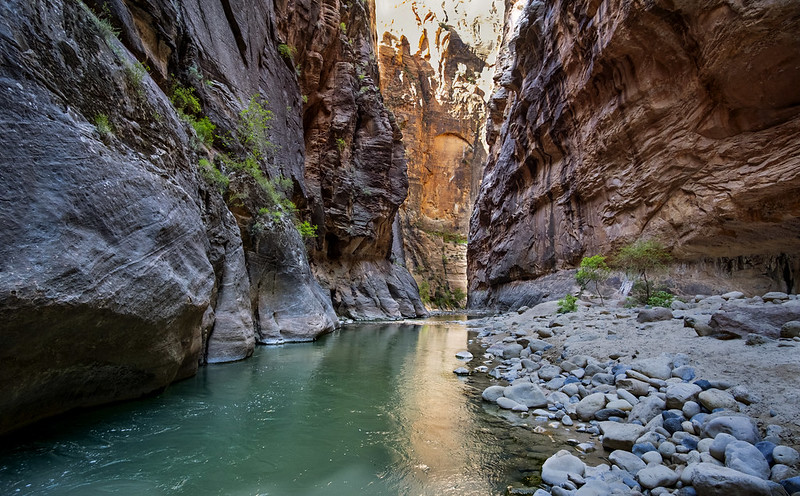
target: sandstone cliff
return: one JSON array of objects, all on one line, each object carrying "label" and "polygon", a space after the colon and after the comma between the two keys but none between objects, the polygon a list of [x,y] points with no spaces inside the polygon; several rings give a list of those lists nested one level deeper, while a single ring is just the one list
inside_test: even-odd
[{"label": "sandstone cliff", "polygon": [[392,115],[385,107],[378,86],[379,77],[375,49],[375,1],[364,2],[325,1],[318,5],[309,1],[278,1],[278,30],[292,52],[291,61],[297,69],[304,101],[303,110],[306,191],[301,208],[320,230],[310,252],[315,273],[329,293],[338,314],[357,319],[416,317],[425,313],[414,281],[402,262],[402,252],[393,252],[393,230],[398,208],[407,195],[408,183],[401,133]]},{"label": "sandstone cliff", "polygon": [[739,286],[761,292],[770,288],[797,291],[800,283],[800,194],[800,10],[796,1],[747,2],[713,1],[529,1],[507,2],[506,51],[496,79],[499,86],[490,103],[490,156],[471,224],[469,253],[470,303],[475,306],[513,307],[563,295],[568,285],[547,283],[555,272],[575,266],[583,257],[611,251],[639,237],[656,237],[670,244],[677,261],[673,283],[691,292],[712,291],[725,286]]},{"label": "sandstone cliff", "polygon": [[[316,282],[306,251],[332,245],[346,257],[340,265],[331,257],[330,272],[340,270],[339,285],[384,283],[363,291],[373,299],[353,301],[344,313],[384,317],[416,314],[421,307],[411,275],[392,263],[392,223],[407,188],[398,133],[375,91],[359,97],[359,88],[334,76],[333,68],[356,67],[356,53],[333,51],[326,60],[326,97],[304,102],[299,82],[315,73],[298,70],[283,46],[289,31],[298,38],[308,26],[297,23],[282,31],[272,1],[168,2],[137,0],[102,2],[16,0],[0,4],[0,114],[5,125],[0,151],[0,330],[5,343],[0,359],[0,432],[70,409],[141,396],[195,373],[199,363],[237,360],[250,356],[256,343],[311,340],[337,325],[330,291]],[[349,152],[367,165],[348,164],[347,173],[309,168],[308,155],[322,153],[332,168],[338,167],[338,136],[351,145]],[[309,147],[315,109],[342,128],[321,147]],[[347,20],[363,26],[354,35],[368,59],[372,44],[369,17],[362,8]],[[277,6],[282,9],[330,14],[330,6],[300,0]],[[381,201],[356,203],[345,191],[374,186]],[[321,238],[304,241],[297,227],[301,219],[320,224]],[[352,102],[358,97],[358,110],[348,114],[328,111],[336,98]],[[352,223],[350,237],[335,235]],[[372,310],[379,294],[384,312]]]},{"label": "sandstone cliff", "polygon": [[409,269],[419,284],[422,297],[430,306],[446,308],[463,305],[466,294],[466,244],[469,220],[478,189],[487,150],[484,138],[487,113],[484,96],[489,92],[492,67],[500,41],[502,3],[497,0],[467,6],[456,2],[413,2],[379,8],[378,30],[384,30],[380,47],[381,91],[402,130],[408,160],[409,194],[400,211],[401,225]]}]

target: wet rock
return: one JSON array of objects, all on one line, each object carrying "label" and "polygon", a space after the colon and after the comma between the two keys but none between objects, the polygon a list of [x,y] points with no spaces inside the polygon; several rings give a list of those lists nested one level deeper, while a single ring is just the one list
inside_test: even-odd
[{"label": "wet rock", "polygon": [[504,389],[504,396],[518,403],[526,406],[532,408],[546,407],[548,403],[544,394],[538,386],[531,383],[523,383],[521,384],[509,386]]},{"label": "wet rock", "polygon": [[526,412],[528,408],[509,398],[505,397],[499,397],[496,401],[497,405],[501,408],[508,410],[516,410],[520,409],[524,407]]},{"label": "wet rock", "polygon": [[460,351],[455,354],[456,358],[460,359],[461,360],[472,360],[473,358],[473,354],[468,351]]},{"label": "wet rock", "polygon": [[482,396],[483,399],[490,402],[496,402],[499,398],[503,396],[506,388],[502,386],[489,386],[483,391]]},{"label": "wet rock", "polygon": [[584,475],[586,466],[582,461],[565,450],[562,450],[557,453],[546,460],[542,466],[542,480],[548,484],[556,486],[560,486],[566,483],[569,479],[570,474]]},{"label": "wet rock", "polygon": [[453,371],[453,373],[459,376],[466,376],[470,375],[470,370],[464,367],[459,367]]}]

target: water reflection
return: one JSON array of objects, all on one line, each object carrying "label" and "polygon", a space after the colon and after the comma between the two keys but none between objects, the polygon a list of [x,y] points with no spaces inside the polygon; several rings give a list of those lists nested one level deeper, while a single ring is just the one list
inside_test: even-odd
[{"label": "water reflection", "polygon": [[258,349],[252,360],[204,368],[195,378],[174,385],[160,396],[59,419],[37,428],[35,436],[0,453],[0,493],[42,495],[128,494],[341,495],[471,495],[504,494],[505,485],[533,465],[541,438],[522,428],[518,440],[495,418],[485,414],[470,385],[451,372],[461,364],[453,355],[467,346],[467,331],[463,324],[429,322],[425,325],[366,324],[335,333],[316,343]]}]

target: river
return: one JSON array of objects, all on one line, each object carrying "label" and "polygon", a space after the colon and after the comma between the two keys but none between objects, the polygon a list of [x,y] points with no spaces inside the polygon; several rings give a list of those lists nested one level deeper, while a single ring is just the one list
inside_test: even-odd
[{"label": "river", "polygon": [[487,411],[478,394],[484,385],[454,375],[452,370],[463,364],[454,354],[465,349],[471,336],[464,322],[427,320],[419,325],[391,323],[350,325],[315,342],[258,348],[252,358],[241,362],[203,367],[195,377],[175,384],[158,396],[63,416],[38,425],[13,442],[6,441],[0,451],[0,493],[6,495],[325,495],[504,495],[507,484],[535,473],[542,460],[554,451],[550,440],[523,427],[509,428],[506,422]]}]

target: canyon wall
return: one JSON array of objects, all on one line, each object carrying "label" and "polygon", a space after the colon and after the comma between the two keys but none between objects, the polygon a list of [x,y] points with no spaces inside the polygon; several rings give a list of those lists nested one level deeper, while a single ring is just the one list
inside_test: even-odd
[{"label": "canyon wall", "polygon": [[488,150],[484,139],[487,114],[485,99],[491,88],[492,64],[499,48],[502,28],[502,1],[496,0],[466,5],[460,2],[402,2],[392,6],[384,5],[378,9],[378,31],[382,33],[379,56],[381,90],[402,131],[408,161],[409,195],[399,212],[408,268],[419,284],[421,297],[432,307],[451,308],[464,305],[467,286],[466,263],[466,246],[469,221]]},{"label": "canyon wall", "polygon": [[[0,353],[0,433],[67,410],[146,395],[195,373],[199,364],[243,359],[252,354],[255,344],[311,340],[338,325],[334,305],[343,315],[386,317],[417,315],[423,311],[412,277],[392,260],[403,255],[393,244],[394,215],[408,188],[398,131],[375,89],[360,91],[354,70],[364,58],[366,70],[377,75],[371,13],[343,4],[294,0],[275,6],[272,2],[116,0],[109,2],[14,0],[0,4],[0,115],[5,125],[0,144],[0,330],[5,345]],[[318,53],[325,53],[322,68],[296,66],[286,40],[305,39],[314,26]],[[360,50],[345,50],[339,17],[351,25],[346,42]],[[374,200],[359,202],[355,190],[375,188]],[[289,12],[300,12],[289,25],[275,20]],[[300,236],[308,233],[318,223],[318,238]]]},{"label": "canyon wall", "polygon": [[489,145],[490,155],[471,223],[469,253],[470,305],[508,308],[563,296],[570,288],[569,273],[560,278],[560,270],[574,268],[585,255],[611,254],[623,244],[642,238],[658,238],[670,247],[676,262],[669,282],[676,291],[709,292],[738,287],[753,292],[770,290],[797,291],[800,287],[800,62],[800,7],[792,0],[747,2],[721,1],[527,1],[507,2],[506,45],[496,77],[498,87],[490,101]]}]

